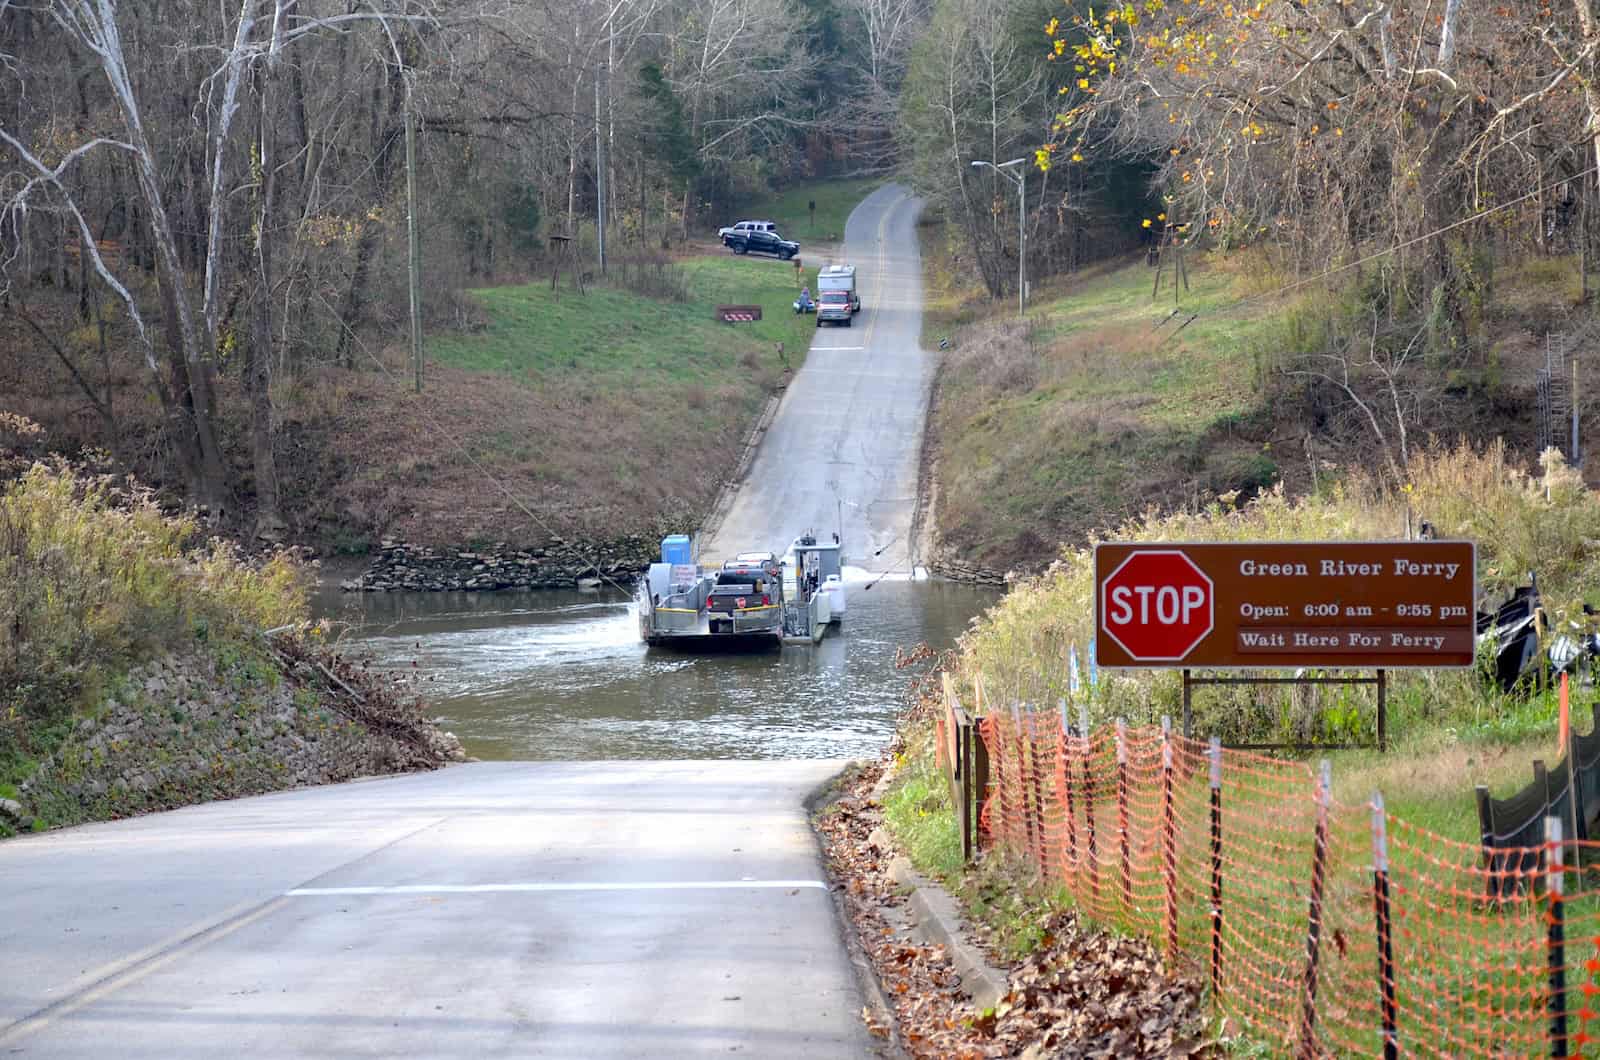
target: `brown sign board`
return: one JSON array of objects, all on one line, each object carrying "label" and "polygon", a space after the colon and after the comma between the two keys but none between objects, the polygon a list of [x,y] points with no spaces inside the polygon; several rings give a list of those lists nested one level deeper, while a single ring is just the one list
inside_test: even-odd
[{"label": "brown sign board", "polygon": [[758,305],[718,305],[715,309],[715,319],[725,323],[758,321],[762,319],[762,307]]},{"label": "brown sign board", "polygon": [[1459,541],[1410,541],[1406,542],[1103,543],[1096,547],[1096,655],[1098,666],[1216,669],[1465,667],[1473,665],[1475,652],[1475,545]]}]

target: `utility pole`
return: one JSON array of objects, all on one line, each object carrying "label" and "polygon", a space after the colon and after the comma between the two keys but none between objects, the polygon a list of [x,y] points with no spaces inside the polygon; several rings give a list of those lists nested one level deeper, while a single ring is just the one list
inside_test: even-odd
[{"label": "utility pole", "polygon": [[420,272],[415,171],[415,117],[412,96],[412,79],[407,75],[405,110],[405,151],[407,182],[408,271],[410,310],[411,350],[415,389],[419,394],[422,390],[422,350],[420,308]]},{"label": "utility pole", "polygon": [[1023,315],[1026,292],[1026,221],[1025,198],[1025,173],[1019,173],[1017,180],[1019,195],[1019,271],[1018,288],[1019,316]]},{"label": "utility pole", "polygon": [[605,139],[602,133],[601,114],[601,72],[597,70],[595,81],[595,125],[596,157],[597,223],[598,264],[602,276],[606,271],[606,196]]},{"label": "utility pole", "polygon": [[1006,171],[1011,167],[1021,165],[1026,162],[1026,158],[1018,158],[997,165],[991,161],[974,161],[969,164],[974,168],[987,167],[1015,182],[1019,192],[1019,258],[1018,305],[1019,317],[1024,313],[1026,293],[1026,244],[1025,173],[1012,174]]}]

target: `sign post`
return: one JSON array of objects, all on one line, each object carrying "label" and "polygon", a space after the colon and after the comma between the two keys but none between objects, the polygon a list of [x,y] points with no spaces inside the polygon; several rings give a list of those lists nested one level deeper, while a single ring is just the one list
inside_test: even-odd
[{"label": "sign post", "polygon": [[[1105,543],[1096,548],[1096,645],[1099,666],[1118,668],[1180,667],[1183,673],[1185,733],[1189,730],[1192,684],[1302,683],[1364,683],[1377,685],[1379,744],[1386,743],[1386,670],[1407,667],[1470,667],[1475,657],[1475,547],[1468,541],[1405,541],[1401,542],[1123,543]],[[1192,677],[1192,669],[1230,670],[1327,669],[1377,669],[1376,678]]]}]

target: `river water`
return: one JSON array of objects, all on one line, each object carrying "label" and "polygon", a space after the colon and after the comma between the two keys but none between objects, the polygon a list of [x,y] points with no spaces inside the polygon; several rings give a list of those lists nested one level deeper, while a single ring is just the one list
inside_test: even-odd
[{"label": "river water", "polygon": [[852,757],[873,754],[888,741],[908,675],[893,668],[897,648],[950,647],[972,618],[999,599],[995,591],[930,581],[880,581],[870,589],[852,584],[843,628],[817,645],[756,654],[691,655],[642,645],[631,600],[623,592],[542,592],[347,594],[325,588],[315,599],[317,614],[351,624],[342,645],[356,654],[369,653],[379,666],[415,671],[434,710],[474,756],[485,759],[668,759]]}]

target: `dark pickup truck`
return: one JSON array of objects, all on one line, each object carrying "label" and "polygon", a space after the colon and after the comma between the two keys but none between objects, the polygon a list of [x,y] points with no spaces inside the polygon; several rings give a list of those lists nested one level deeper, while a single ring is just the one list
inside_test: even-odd
[{"label": "dark pickup truck", "polygon": [[762,231],[756,230],[746,231],[732,230],[723,235],[723,243],[737,254],[758,253],[771,254],[787,260],[792,258],[800,252],[800,243],[783,239],[776,231]]}]

